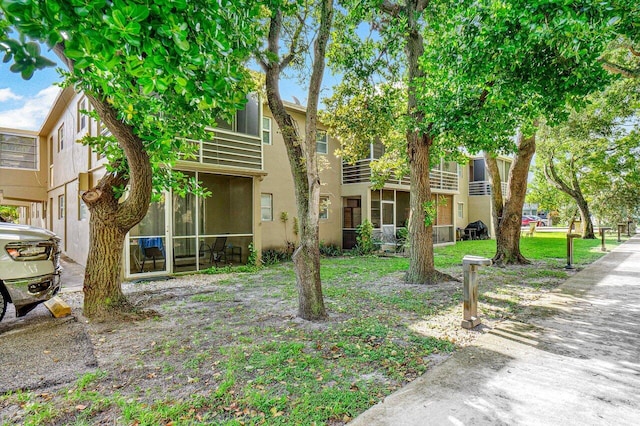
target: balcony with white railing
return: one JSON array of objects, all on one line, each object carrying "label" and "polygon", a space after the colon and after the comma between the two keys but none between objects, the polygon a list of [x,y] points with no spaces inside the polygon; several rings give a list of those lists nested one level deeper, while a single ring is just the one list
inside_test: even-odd
[{"label": "balcony with white railing", "polygon": [[[363,159],[352,164],[342,163],[342,184],[370,183],[371,179],[371,169],[370,167],[371,159]],[[432,189],[455,192],[459,190],[459,181],[458,174],[454,172],[445,171],[437,169],[432,169],[429,174],[430,178],[430,185]],[[405,185],[410,186],[410,178],[406,176],[400,179],[393,177],[386,182],[389,184]]]},{"label": "balcony with white railing", "polygon": [[197,149],[194,157],[186,160],[204,164],[215,165],[226,167],[235,167],[256,170],[262,170],[262,142],[260,137],[246,134],[237,133],[217,128],[210,131],[211,139],[198,141],[189,139],[187,140],[196,145]]},{"label": "balcony with white railing", "polygon": [[[476,196],[491,195],[491,185],[489,181],[477,181],[473,182],[469,182],[469,196]],[[501,185],[503,196],[507,193],[507,182],[501,182]]]}]

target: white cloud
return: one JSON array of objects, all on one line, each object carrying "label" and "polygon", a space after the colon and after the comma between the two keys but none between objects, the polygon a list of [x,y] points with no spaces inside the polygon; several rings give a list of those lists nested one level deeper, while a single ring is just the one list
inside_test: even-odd
[{"label": "white cloud", "polygon": [[15,109],[0,111],[0,127],[5,127],[28,130],[39,130],[43,123],[58,93],[61,89],[56,86],[51,86],[40,91],[33,97],[25,99],[22,106]]},{"label": "white cloud", "polygon": [[3,102],[11,100],[19,100],[23,98],[20,96],[15,94],[11,89],[12,88],[0,88],[0,102]]}]

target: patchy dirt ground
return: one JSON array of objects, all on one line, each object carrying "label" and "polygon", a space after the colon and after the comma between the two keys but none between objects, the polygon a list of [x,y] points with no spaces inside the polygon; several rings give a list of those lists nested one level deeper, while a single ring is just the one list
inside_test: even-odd
[{"label": "patchy dirt ground", "polygon": [[[301,393],[300,398],[309,398],[309,393],[345,389],[355,395],[352,408],[319,407],[328,413],[320,423],[335,425],[346,423],[359,412],[450,356],[450,349],[465,347],[504,318],[526,321],[527,309],[544,292],[550,291],[566,278],[566,272],[550,270],[546,264],[483,270],[480,296],[482,325],[473,330],[462,329],[462,268],[445,271],[458,280],[428,286],[404,284],[400,271],[377,277],[365,268],[350,270],[347,259],[344,273],[337,269],[334,277],[323,282],[329,320],[316,324],[297,319],[295,283],[290,263],[248,274],[194,275],[161,281],[125,283],[122,289],[137,307],[158,311],[159,317],[135,322],[92,324],[82,316],[82,292],[66,293],[62,298],[72,306],[73,318],[53,319],[42,306],[8,329],[0,323],[0,341],[4,380],[0,380],[0,424],[33,423],[35,407],[47,407],[51,414],[40,424],[157,424],[159,417],[165,425],[180,419],[187,424],[270,424],[279,417],[278,424],[301,424],[305,401],[288,405],[281,398],[293,399],[300,375],[313,374],[318,386]],[[173,407],[187,403],[187,408],[157,416],[158,403]],[[28,396],[19,397],[19,390],[30,390]],[[306,360],[295,373],[288,371]],[[299,387],[309,386],[300,378]],[[145,410],[155,412],[146,417]]]}]

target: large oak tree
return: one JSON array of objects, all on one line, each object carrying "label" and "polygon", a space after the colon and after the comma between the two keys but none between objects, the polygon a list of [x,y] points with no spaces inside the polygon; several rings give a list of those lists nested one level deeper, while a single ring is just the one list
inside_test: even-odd
[{"label": "large oak tree", "polygon": [[256,44],[258,5],[248,0],[225,0],[213,2],[204,0],[152,1],[98,0],[89,2],[54,0],[1,0],[0,5],[0,47],[5,53],[5,60],[14,62],[11,69],[29,78],[36,69],[49,65],[39,52],[38,42],[47,44],[57,55],[64,66],[65,83],[86,94],[97,116],[114,136],[89,140],[96,150],[108,154],[107,174],[82,196],[90,211],[90,243],[84,282],[84,314],[93,319],[101,319],[132,310],[121,290],[121,265],[125,234],[146,215],[154,188],[158,191],[176,186],[185,191],[198,191],[198,183],[171,169],[175,161],[193,150],[183,137],[198,137],[203,134],[205,126],[214,124],[217,116],[229,117],[230,113],[243,106],[250,79],[243,65]]}]

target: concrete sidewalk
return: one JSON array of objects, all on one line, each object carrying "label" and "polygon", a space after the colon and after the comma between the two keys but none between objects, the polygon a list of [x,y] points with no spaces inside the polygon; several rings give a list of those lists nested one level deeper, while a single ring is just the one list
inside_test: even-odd
[{"label": "concrete sidewalk", "polygon": [[640,237],[636,236],[567,281],[557,292],[545,297],[534,309],[535,314],[529,323],[504,323],[446,361],[359,416],[349,425],[615,425],[640,424]]},{"label": "concrete sidewalk", "polygon": [[61,255],[60,263],[63,269],[61,277],[61,282],[62,286],[61,291],[62,294],[70,292],[82,291],[83,287],[85,268],[65,255]]}]

